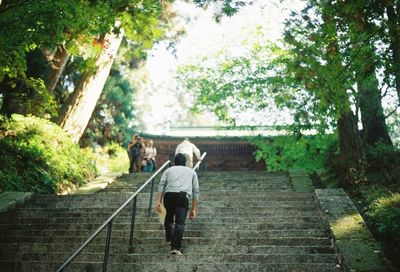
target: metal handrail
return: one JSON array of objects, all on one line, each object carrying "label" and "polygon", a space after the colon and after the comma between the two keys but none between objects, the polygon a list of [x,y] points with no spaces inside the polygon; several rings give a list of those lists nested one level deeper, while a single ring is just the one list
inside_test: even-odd
[{"label": "metal handrail", "polygon": [[111,236],[112,226],[112,222],[115,217],[133,200],[132,220],[131,227],[130,242],[130,246],[132,245],[134,224],[135,220],[137,196],[148,184],[148,183],[152,182],[152,188],[151,186],[149,209],[148,216],[150,215],[150,211],[152,203],[153,187],[154,183],[154,179],[165,167],[169,165],[170,161],[169,159],[134,193],[133,193],[131,197],[114,212],[94,233],[73,253],[58,269],[57,272],[62,272],[81,252],[106,226],[108,227],[106,240],[105,253],[103,264],[103,272],[107,271],[108,258],[109,248]]}]

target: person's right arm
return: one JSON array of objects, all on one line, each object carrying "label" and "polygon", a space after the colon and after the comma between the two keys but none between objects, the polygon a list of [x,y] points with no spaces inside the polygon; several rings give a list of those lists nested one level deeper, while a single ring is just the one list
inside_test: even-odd
[{"label": "person's right arm", "polygon": [[158,192],[157,196],[156,207],[155,207],[157,212],[160,213],[162,212],[161,206],[161,202],[162,200],[163,194],[162,192]]},{"label": "person's right arm", "polygon": [[160,182],[158,188],[157,198],[156,203],[156,207],[155,207],[157,212],[161,213],[161,205],[162,199],[167,182],[167,171],[165,171],[162,176],[160,180]]},{"label": "person's right arm", "polygon": [[198,160],[200,160],[201,156],[200,151],[194,144],[192,144],[192,148],[193,152]]}]

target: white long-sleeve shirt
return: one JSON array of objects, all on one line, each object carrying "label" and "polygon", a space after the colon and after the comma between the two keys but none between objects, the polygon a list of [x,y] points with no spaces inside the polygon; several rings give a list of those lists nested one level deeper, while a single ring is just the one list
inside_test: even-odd
[{"label": "white long-sleeve shirt", "polygon": [[193,167],[193,154],[195,155],[197,159],[200,159],[201,156],[200,151],[194,144],[187,140],[184,140],[183,142],[178,145],[175,151],[175,156],[179,153],[184,154],[187,160],[186,162],[186,166],[191,167]]},{"label": "white long-sleeve shirt", "polygon": [[165,171],[162,176],[158,188],[158,193],[175,192],[185,192],[192,196],[198,202],[200,194],[199,187],[198,178],[196,172],[192,169],[188,167],[184,166],[173,166]]},{"label": "white long-sleeve shirt", "polygon": [[149,159],[153,159],[154,161],[157,154],[157,151],[155,147],[145,147],[145,151],[144,158]]}]

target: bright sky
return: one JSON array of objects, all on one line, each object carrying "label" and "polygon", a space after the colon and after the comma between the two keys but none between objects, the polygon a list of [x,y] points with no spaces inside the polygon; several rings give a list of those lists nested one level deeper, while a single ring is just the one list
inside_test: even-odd
[{"label": "bright sky", "polygon": [[[140,105],[147,105],[146,113],[141,116],[142,121],[145,125],[143,131],[156,134],[167,134],[170,126],[176,126],[179,117],[188,110],[179,105],[175,95],[177,86],[175,80],[176,68],[180,65],[189,63],[202,56],[211,56],[223,49],[229,51],[231,55],[239,55],[243,53],[243,42],[248,33],[254,32],[257,26],[262,26],[269,39],[274,40],[280,38],[284,19],[288,16],[288,11],[285,7],[285,3],[277,5],[278,0],[264,1],[260,0],[251,6],[242,8],[239,13],[231,17],[225,17],[217,24],[213,18],[213,9],[204,10],[196,7],[192,4],[179,1],[175,1],[174,8],[185,17],[189,17],[190,21],[185,24],[186,34],[176,46],[176,57],[166,49],[166,44],[160,43],[151,51],[146,66],[149,79],[145,92],[138,94],[137,101]],[[288,116],[275,111],[276,112],[257,113],[258,117],[265,118],[276,116],[284,121],[288,121]],[[213,116],[203,116],[196,122],[202,125],[215,125],[217,121]],[[303,2],[299,0],[287,1],[289,8],[300,8]],[[245,118],[238,122],[249,123],[255,114],[248,112],[241,115]]]}]

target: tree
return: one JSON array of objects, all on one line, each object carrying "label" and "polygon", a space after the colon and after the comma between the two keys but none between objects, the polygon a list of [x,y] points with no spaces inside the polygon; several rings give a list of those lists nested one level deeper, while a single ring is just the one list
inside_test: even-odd
[{"label": "tree", "polygon": [[376,74],[376,70],[379,63],[376,57],[373,44],[375,40],[375,33],[379,31],[379,27],[371,22],[367,16],[365,9],[367,8],[365,1],[353,1],[350,3],[343,3],[338,5],[338,13],[344,23],[344,29],[348,30],[350,38],[348,42],[352,43],[349,47],[350,51],[349,55],[352,62],[348,65],[347,69],[351,69],[355,71],[355,79],[357,86],[358,96],[361,114],[361,119],[363,126],[363,134],[364,144],[373,145],[381,141],[388,145],[392,145],[385,120],[381,100],[381,93],[378,80]]},{"label": "tree", "polygon": [[104,85],[122,40],[123,33],[113,33],[104,36],[101,41],[104,47],[102,52],[95,64],[96,68],[96,72],[87,72],[83,74],[73,93],[71,94],[60,115],[58,123],[62,129],[71,135],[73,141],[78,142],[84,131],[92,115],[93,111],[100,96]]},{"label": "tree", "polygon": [[[10,86],[8,94],[12,95],[18,90],[15,90],[16,82],[32,80],[38,81],[45,92],[45,80],[51,93],[62,73],[69,54],[83,56],[86,61],[86,68],[82,72],[83,76],[74,93],[64,107],[59,120],[59,124],[72,134],[73,138],[77,141],[84,129],[91,115],[90,109],[94,108],[96,101],[90,102],[90,107],[85,106],[84,99],[87,95],[87,89],[95,74],[104,76],[102,83],[97,85],[97,94],[90,99],[98,99],[112,62],[108,65],[95,66],[103,62],[100,57],[107,41],[103,38],[110,33],[115,22],[119,20],[128,40],[127,44],[133,48],[131,55],[145,57],[144,51],[152,47],[152,45],[165,34],[163,29],[166,25],[161,17],[163,9],[169,3],[162,1],[147,0],[138,2],[129,0],[115,1],[81,1],[75,0],[76,4],[69,1],[59,1],[55,3],[40,3],[44,1],[20,0],[16,2],[7,2],[1,6],[0,13],[4,14],[0,23],[0,33],[6,31],[8,26],[15,24],[15,20],[19,20],[21,27],[16,27],[16,32],[7,39],[0,41],[0,56],[8,56],[1,61],[0,80],[5,79],[6,85]],[[39,48],[49,60],[53,60],[49,77],[35,79],[26,77],[26,52],[33,48]],[[108,46],[117,50],[121,42],[110,38]],[[13,99],[3,99],[7,103],[12,103]],[[26,18],[25,14],[29,14],[36,18]],[[34,33],[27,33],[26,29],[30,30]],[[114,40],[118,46],[113,45]],[[109,56],[115,56],[116,52]],[[100,71],[94,72],[97,68]],[[12,106],[7,108],[12,110]]]},{"label": "tree", "polygon": [[48,50],[52,50],[63,44],[67,47],[73,47],[78,41],[82,44],[90,45],[89,41],[92,37],[104,31],[108,31],[115,20],[115,13],[112,6],[102,1],[95,1],[65,0],[55,1],[33,0],[4,0],[0,7],[0,35],[2,38],[0,41],[0,81],[6,77],[10,80],[16,79],[23,80],[27,79],[25,75],[26,67],[26,54],[37,48],[43,51]]},{"label": "tree", "polygon": [[[132,102],[135,91],[127,79],[125,79],[119,70],[119,67],[114,65],[106,82],[102,93],[83,136],[80,141],[81,146],[87,146],[96,142],[101,145],[110,141],[115,141],[114,135],[115,136],[119,130],[122,130],[124,135],[131,135],[132,133],[129,128],[131,127],[130,123],[134,117],[134,106]],[[108,130],[112,132],[111,139],[103,133]]]},{"label": "tree", "polygon": [[[350,96],[354,79],[353,73],[344,69],[345,58],[340,54],[340,37],[337,30],[336,11],[332,6],[320,4],[313,0],[300,14],[293,13],[291,17],[287,22],[284,37],[284,45],[272,44],[266,40],[253,46],[254,50],[248,55],[240,58],[225,58],[214,67],[208,67],[199,63],[184,67],[181,71],[181,80],[187,88],[198,94],[197,107],[201,109],[205,106],[213,111],[222,118],[229,118],[228,112],[235,104],[244,107],[252,107],[258,110],[267,108],[271,99],[280,107],[289,109],[292,113],[295,124],[294,128],[296,133],[301,133],[302,129],[316,128],[323,133],[328,129],[334,128],[338,130],[341,164],[345,179],[352,179],[347,177],[351,171],[362,175],[364,171],[364,154],[358,132],[356,117],[351,109],[355,96]],[[201,63],[208,63],[206,59]]]}]

